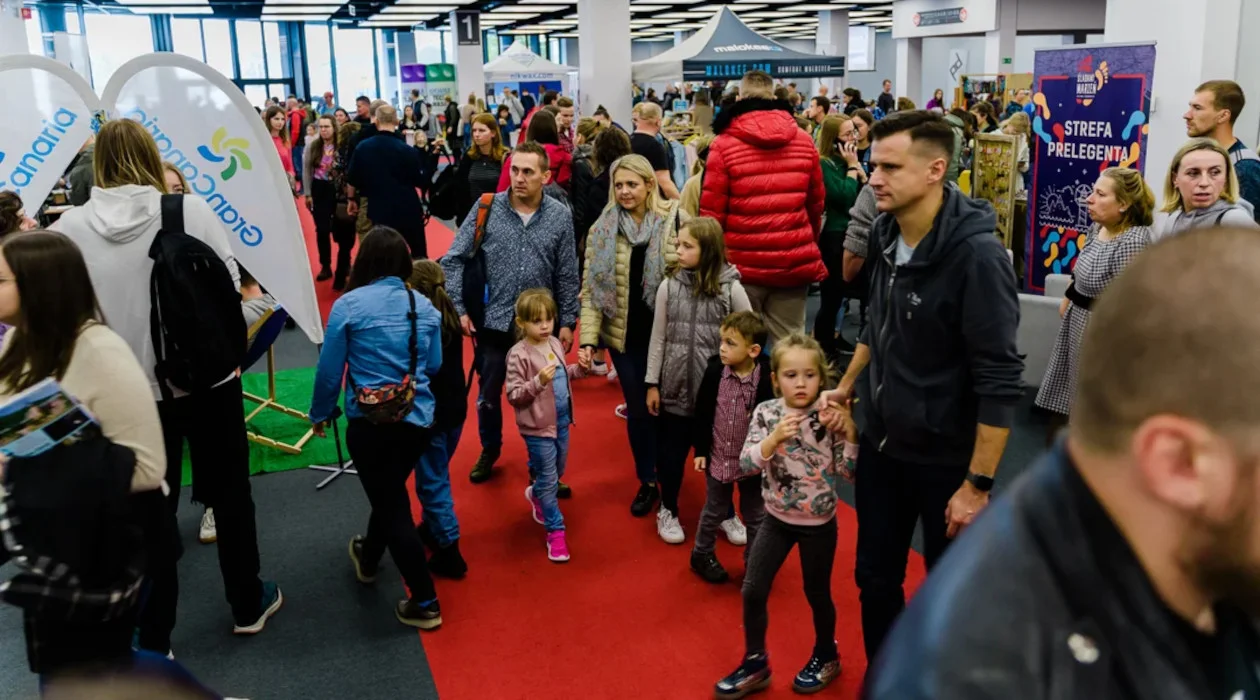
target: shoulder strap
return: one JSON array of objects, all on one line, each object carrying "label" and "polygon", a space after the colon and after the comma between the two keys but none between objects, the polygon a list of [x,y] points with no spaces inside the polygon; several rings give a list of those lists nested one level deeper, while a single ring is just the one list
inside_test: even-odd
[{"label": "shoulder strap", "polygon": [[409,302],[410,310],[408,314],[410,325],[409,345],[410,359],[409,377],[415,378],[416,374],[418,362],[418,333],[417,329],[418,317],[416,309],[415,294],[418,293],[408,287],[405,289]]},{"label": "shoulder strap", "polygon": [[495,193],[485,193],[479,198],[478,209],[476,217],[473,249],[473,253],[481,247],[485,234],[485,229],[495,196]]},{"label": "shoulder strap", "polygon": [[1221,212],[1216,219],[1214,225],[1218,227],[1220,226],[1222,221],[1225,215],[1231,210],[1227,209]]},{"label": "shoulder strap", "polygon": [[185,233],[182,202],[184,195],[174,194],[164,194],[161,198],[161,204],[162,230],[170,232]]}]

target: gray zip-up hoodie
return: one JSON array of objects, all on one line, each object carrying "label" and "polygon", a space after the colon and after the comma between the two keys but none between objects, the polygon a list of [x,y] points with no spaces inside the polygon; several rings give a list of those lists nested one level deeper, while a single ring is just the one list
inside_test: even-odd
[{"label": "gray zip-up hoodie", "polygon": [[1260,228],[1255,221],[1253,205],[1244,199],[1239,199],[1232,204],[1224,199],[1220,199],[1208,207],[1201,209],[1184,210],[1157,215],[1153,228],[1153,241],[1157,241],[1180,234],[1192,229],[1219,226],[1235,226],[1245,228]]},{"label": "gray zip-up hoodie", "polygon": [[895,459],[924,464],[965,465],[971,457],[978,423],[996,427],[1010,427],[1015,405],[1022,394],[1023,362],[1016,348],[1019,306],[1015,275],[1002,243],[995,237],[996,217],[989,203],[971,199],[952,187],[946,187],[942,206],[931,232],[918,244],[908,264],[895,266],[895,252],[901,229],[890,213],[877,218],[871,234],[869,321],[859,341],[870,347],[871,360],[858,382],[858,424],[865,438]]}]

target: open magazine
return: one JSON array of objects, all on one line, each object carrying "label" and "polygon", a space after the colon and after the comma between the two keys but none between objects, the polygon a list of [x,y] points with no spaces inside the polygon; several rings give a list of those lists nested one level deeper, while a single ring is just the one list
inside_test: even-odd
[{"label": "open magazine", "polygon": [[0,405],[0,453],[12,458],[33,457],[61,444],[72,442],[79,438],[85,430],[98,424],[90,412],[62,389],[56,380],[48,378],[12,397]]}]

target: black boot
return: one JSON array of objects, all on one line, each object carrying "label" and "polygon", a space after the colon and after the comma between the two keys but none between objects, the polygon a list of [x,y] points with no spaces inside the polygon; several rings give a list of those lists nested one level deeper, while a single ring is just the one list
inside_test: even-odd
[{"label": "black boot", "polygon": [[346,286],[348,275],[348,273],[340,269],[338,269],[334,276],[333,281],[332,289],[339,292],[344,290]]},{"label": "black boot", "polygon": [[499,450],[483,449],[469,476],[471,483],[483,483],[491,478],[494,462],[499,458]]},{"label": "black boot", "polygon": [[328,280],[332,277],[332,272],[327,264],[324,264],[315,279],[315,281],[320,282]]},{"label": "black boot", "polygon": [[428,566],[431,572],[436,576],[452,579],[461,579],[466,575],[468,568],[459,548],[459,540],[455,540],[446,546],[437,548],[429,559]]}]

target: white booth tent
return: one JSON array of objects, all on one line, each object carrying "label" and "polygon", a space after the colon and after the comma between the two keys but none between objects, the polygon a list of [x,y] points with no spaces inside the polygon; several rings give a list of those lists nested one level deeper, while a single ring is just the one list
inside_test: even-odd
[{"label": "white booth tent", "polygon": [[822,78],[844,76],[845,58],[809,54],[795,51],[754,31],[727,7],[722,7],[701,29],[680,44],[656,56],[632,64],[632,78],[635,82],[692,81],[738,79],[749,70],[761,70],[776,78]]},{"label": "white booth tent", "polygon": [[529,49],[524,42],[516,41],[498,56],[483,66],[486,83],[526,83],[532,81],[562,81],[567,89],[569,74],[578,72],[576,68],[555,63],[538,55]]}]

